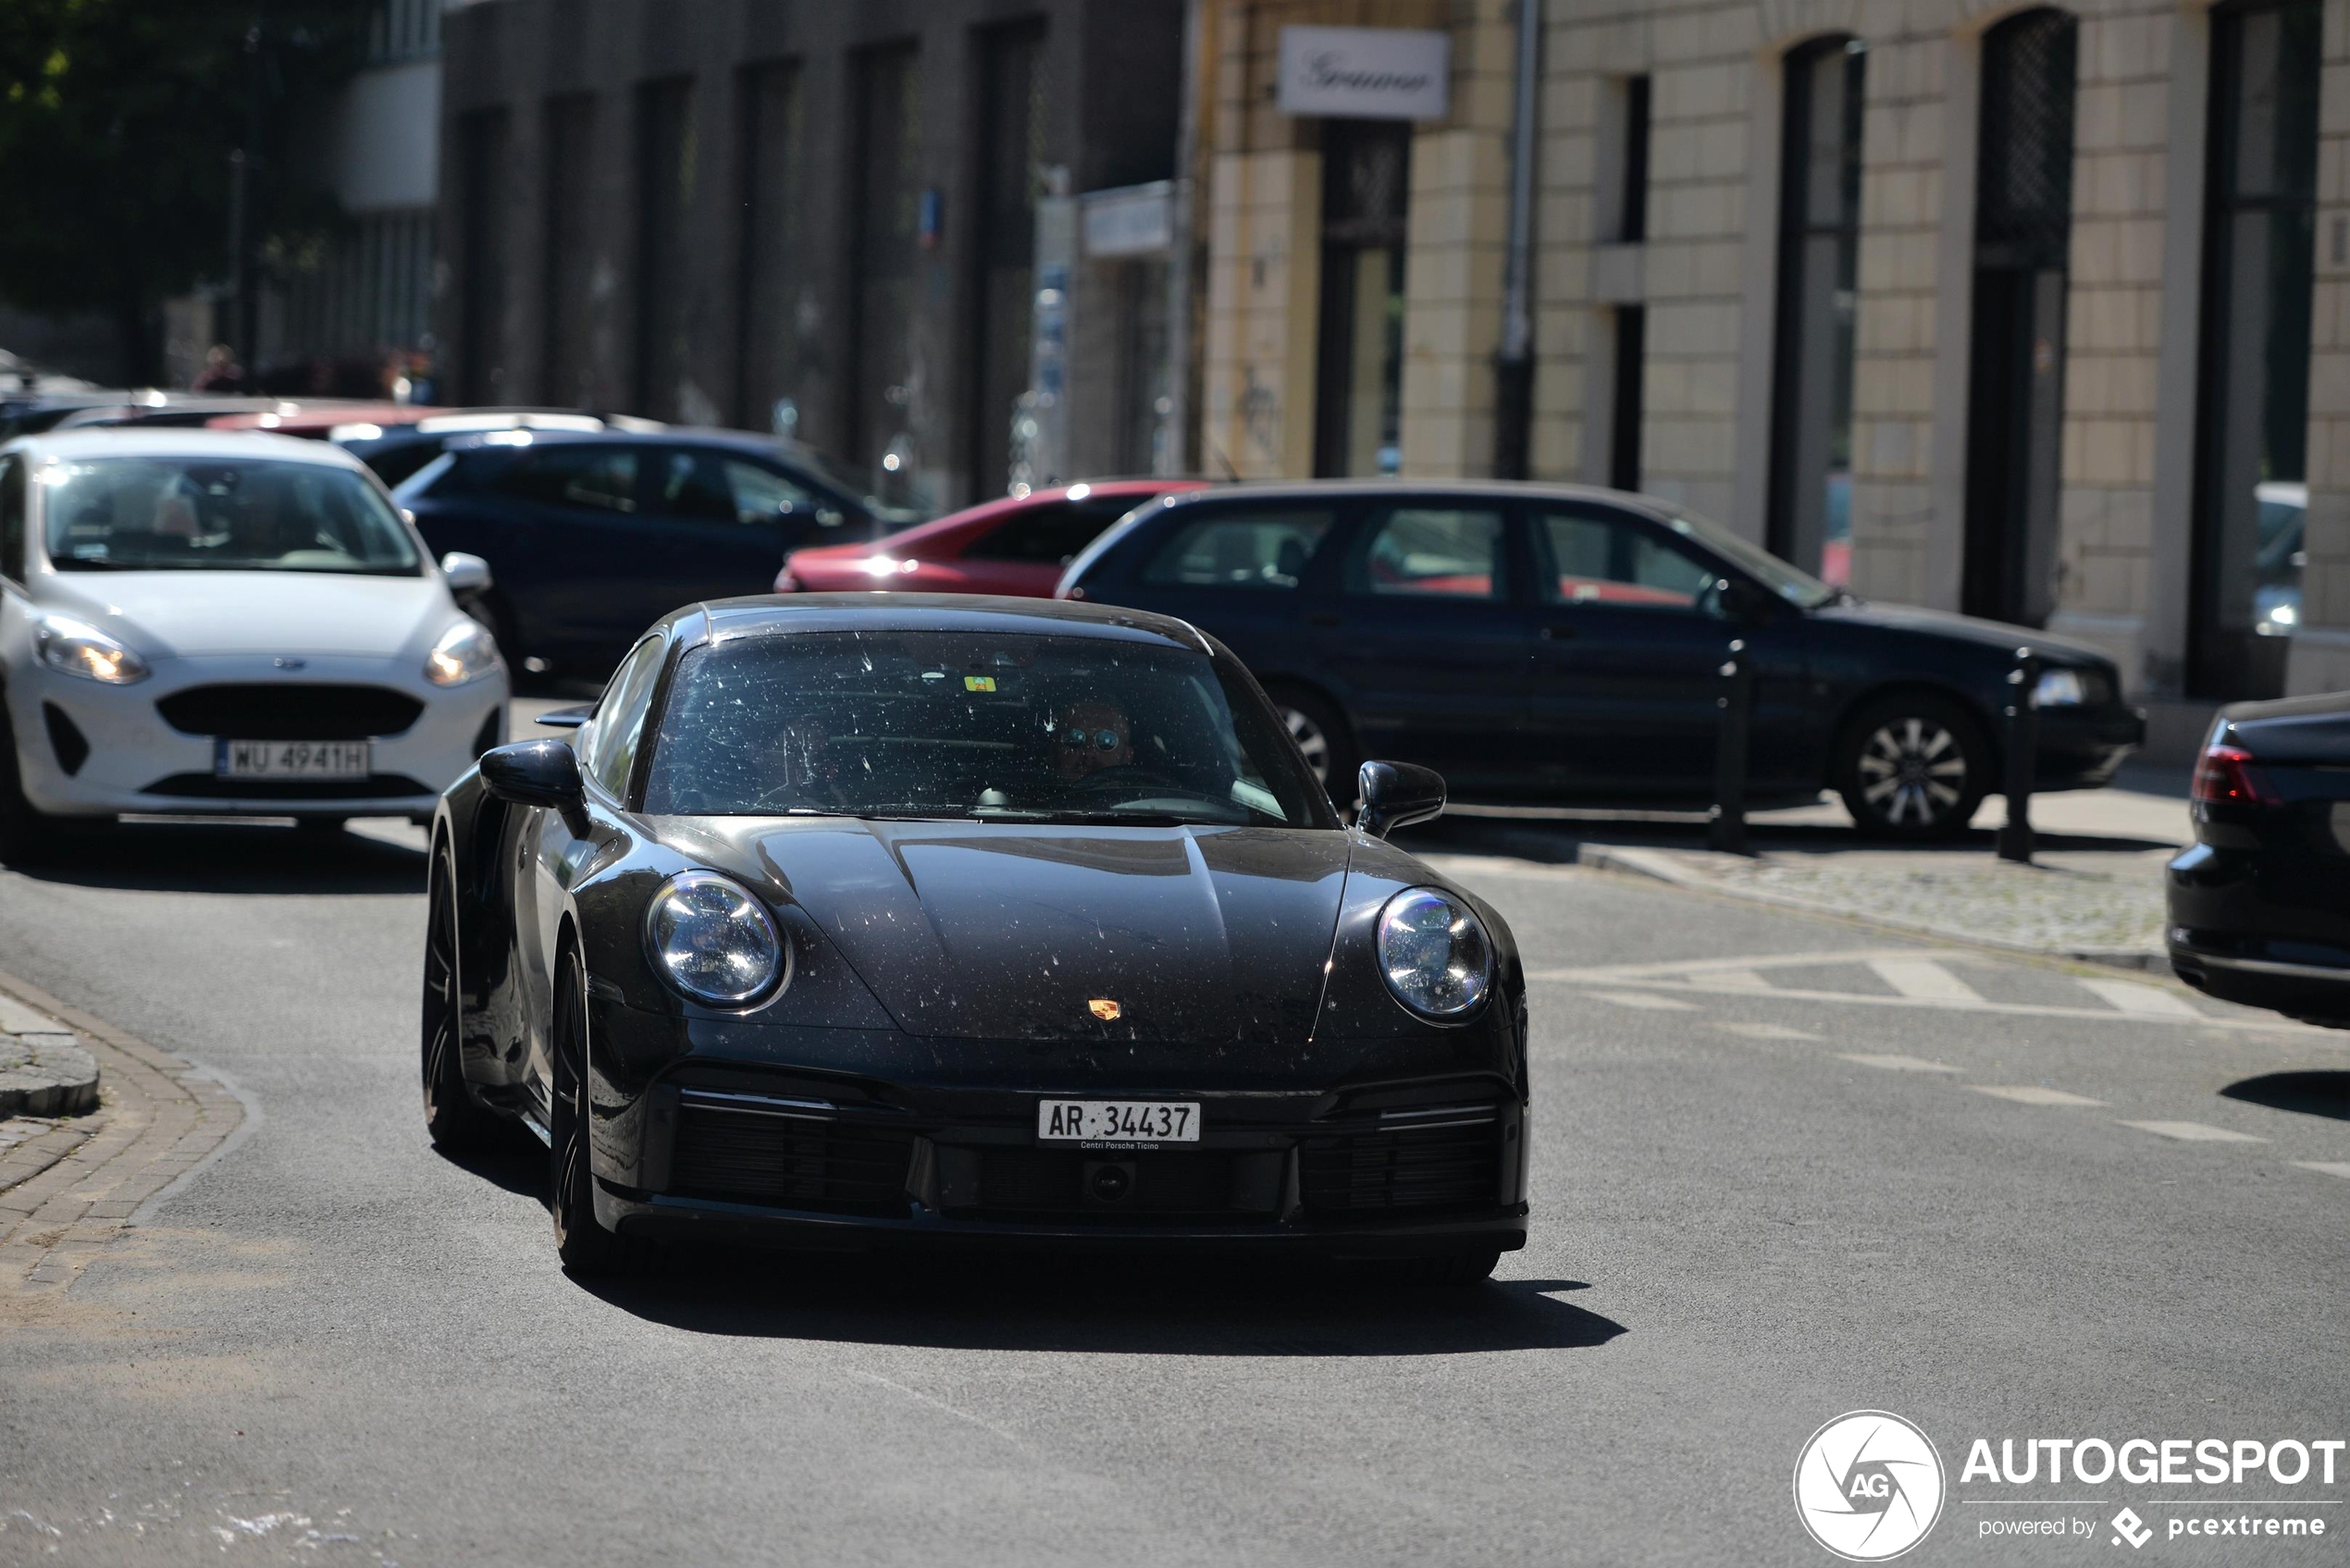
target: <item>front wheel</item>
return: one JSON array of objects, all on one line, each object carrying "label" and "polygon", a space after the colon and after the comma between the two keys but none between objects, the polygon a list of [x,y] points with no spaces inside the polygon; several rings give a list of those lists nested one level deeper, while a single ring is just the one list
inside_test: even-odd
[{"label": "front wheel", "polygon": [[502,1131],[497,1116],[478,1104],[464,1081],[462,1067],[463,1000],[459,982],[460,947],[455,880],[449,854],[444,847],[435,854],[428,883],[428,913],[421,1016],[422,1093],[427,1130],[434,1146],[454,1156],[486,1152]]},{"label": "front wheel", "polygon": [[588,1029],[585,969],[575,952],[566,952],[559,965],[553,999],[553,1077],[550,1124],[551,1206],[556,1251],[564,1269],[581,1278],[615,1277],[640,1272],[651,1254],[645,1243],[620,1236],[604,1228],[594,1213],[594,1186],[589,1146],[590,1116],[588,1091]]},{"label": "front wheel", "polygon": [[1918,840],[1951,837],[1966,830],[1989,789],[1993,766],[1991,747],[1980,724],[1955,702],[1926,693],[1893,696],[1868,705],[1849,722],[1838,745],[1833,783],[1861,832],[1869,836]]}]

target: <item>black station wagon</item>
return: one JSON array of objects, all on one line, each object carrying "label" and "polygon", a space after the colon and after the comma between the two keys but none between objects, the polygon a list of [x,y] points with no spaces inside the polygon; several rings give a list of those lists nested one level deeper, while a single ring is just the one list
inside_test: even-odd
[{"label": "black station wagon", "polygon": [[2041,657],[2038,790],[2099,786],[2143,737],[2143,715],[2121,701],[2115,666],[2095,648],[2033,630],[1913,608],[1871,604],[1817,580],[1720,527],[1649,498],[1584,488],[1390,482],[1226,488],[1170,496],[1131,513],[1070,565],[1059,596],[1180,616],[1213,634],[1240,656],[1273,697],[1317,773],[1342,789],[1366,755],[1440,767],[1461,798],[1641,807],[1703,804],[1713,778],[1722,667],[1733,638],[1742,641],[1757,675],[1749,778],[1755,805],[1801,803],[1835,788],[1865,831],[1913,838],[1960,832],[2002,776],[2000,720],[2020,647]]}]

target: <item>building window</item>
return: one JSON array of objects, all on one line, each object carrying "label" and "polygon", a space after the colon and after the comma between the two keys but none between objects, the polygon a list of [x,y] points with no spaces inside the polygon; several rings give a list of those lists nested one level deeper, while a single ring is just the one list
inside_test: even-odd
[{"label": "building window", "polygon": [[1645,307],[1625,305],[1614,310],[1613,383],[1611,401],[1608,486],[1618,490],[1637,492],[1641,486],[1641,446],[1644,414]]},{"label": "building window", "polygon": [[1036,213],[1046,160],[1048,94],[1043,62],[1045,33],[1041,23],[993,29],[981,35],[977,93],[980,107],[980,231],[976,238],[977,291],[971,471],[976,495],[1006,494],[1013,467],[1014,423],[1020,397],[1030,387],[1034,317]]},{"label": "building window", "polygon": [[1400,405],[1404,303],[1404,277],[1411,135],[1406,122],[1333,119],[1323,121],[1323,185],[1320,309],[1317,364],[1315,471],[1317,477],[1395,474],[1400,468]]},{"label": "building window", "polygon": [[1986,33],[1983,47],[1961,605],[1970,614],[2041,626],[2055,609],[2067,274],[2072,172],[2078,19],[2059,10],[2037,9],[2015,16]]},{"label": "building window", "polygon": [[549,99],[544,111],[546,191],[545,199],[544,345],[541,394],[548,401],[592,408],[606,401],[597,396],[592,349],[598,315],[593,280],[598,258],[592,204],[593,177],[600,165],[594,149],[595,98],[579,93]]},{"label": "building window", "polygon": [[2300,621],[2311,340],[2321,11],[2315,0],[2225,6],[2214,11],[2195,524],[2195,594],[2190,636],[2192,691],[2224,700],[2282,694],[2290,639]]},{"label": "building window", "polygon": [[1837,36],[1805,44],[1787,57],[1768,543],[1772,551],[1840,586],[1849,581],[1854,352],[1865,55],[1857,40]]},{"label": "building window", "polygon": [[858,56],[854,89],[853,218],[850,226],[853,349],[847,455],[875,471],[884,479],[910,479],[910,329],[920,200],[921,106],[917,49],[907,43],[868,50]]},{"label": "building window", "polygon": [[801,327],[804,308],[811,325],[819,315],[808,264],[810,249],[803,219],[807,167],[804,93],[798,65],[772,64],[748,68],[740,77],[740,233],[737,263],[736,318],[739,341],[735,417],[738,426],[806,441],[821,438],[802,419],[811,357]]},{"label": "building window", "polygon": [[463,116],[457,125],[457,206],[461,222],[458,375],[459,396],[465,401],[492,404],[505,401],[504,336],[507,296],[507,248],[509,143],[508,122],[504,110],[485,110]]},{"label": "building window", "polygon": [[640,413],[672,420],[685,414],[692,352],[691,218],[697,163],[693,92],[690,80],[679,80],[645,84],[638,92],[637,216],[637,404]]},{"label": "building window", "polygon": [[371,12],[365,60],[367,66],[397,63],[438,54],[440,43],[440,13],[445,0],[379,0]]},{"label": "building window", "polygon": [[1634,243],[1645,241],[1649,185],[1651,119],[1651,79],[1645,74],[1627,79],[1625,84],[1621,205],[1617,217],[1616,234],[1620,242]]}]

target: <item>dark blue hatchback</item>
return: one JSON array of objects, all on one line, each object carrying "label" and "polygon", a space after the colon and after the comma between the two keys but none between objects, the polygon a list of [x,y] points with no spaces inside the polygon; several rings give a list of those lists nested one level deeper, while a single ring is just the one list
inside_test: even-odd
[{"label": "dark blue hatchback", "polygon": [[1921,838],[1960,831],[2001,776],[1999,722],[2017,648],[2028,644],[2043,660],[2038,789],[2100,785],[2144,736],[2143,715],[2121,701],[2116,668],[2097,649],[2031,630],[1921,610],[1868,604],[1821,583],[1720,528],[1647,498],[1577,488],[1382,482],[1227,488],[1170,497],[1132,513],[1070,565],[1059,595],[1181,616],[1225,641],[1277,698],[1307,757],[1327,781],[1352,781],[1358,760],[1370,755],[1439,767],[1460,796],[1485,799],[1647,807],[1701,806],[1712,787],[1722,665],[1732,639],[1742,639],[1758,675],[1750,778],[1756,805],[1810,800],[1834,787],[1866,831]]},{"label": "dark blue hatchback", "polygon": [[600,680],[649,624],[684,603],[769,591],[786,553],[810,545],[875,537],[931,515],[923,507],[876,494],[878,486],[806,449],[748,434],[711,430],[583,433],[517,429],[461,438],[394,491],[437,555],[457,549],[489,561],[496,586],[477,611],[491,624],[511,665],[536,673],[553,672]]}]

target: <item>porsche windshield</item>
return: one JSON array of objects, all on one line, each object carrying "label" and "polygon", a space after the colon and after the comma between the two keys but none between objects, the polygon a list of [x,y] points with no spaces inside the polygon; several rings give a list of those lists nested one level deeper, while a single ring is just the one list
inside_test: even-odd
[{"label": "porsche windshield", "polygon": [[415,575],[421,560],[409,533],[379,491],[362,475],[328,464],[265,459],[221,460],[190,456],[125,456],[56,460],[34,471],[44,493],[45,536],[51,562],[60,571],[224,570]]},{"label": "porsche windshield", "polygon": [[807,814],[1042,821],[1169,822],[1307,827],[1335,826],[1327,799],[1264,702],[1206,656],[1153,643],[1074,636],[896,632],[760,635],[691,649],[681,661],[654,742],[643,807],[649,814]]}]

